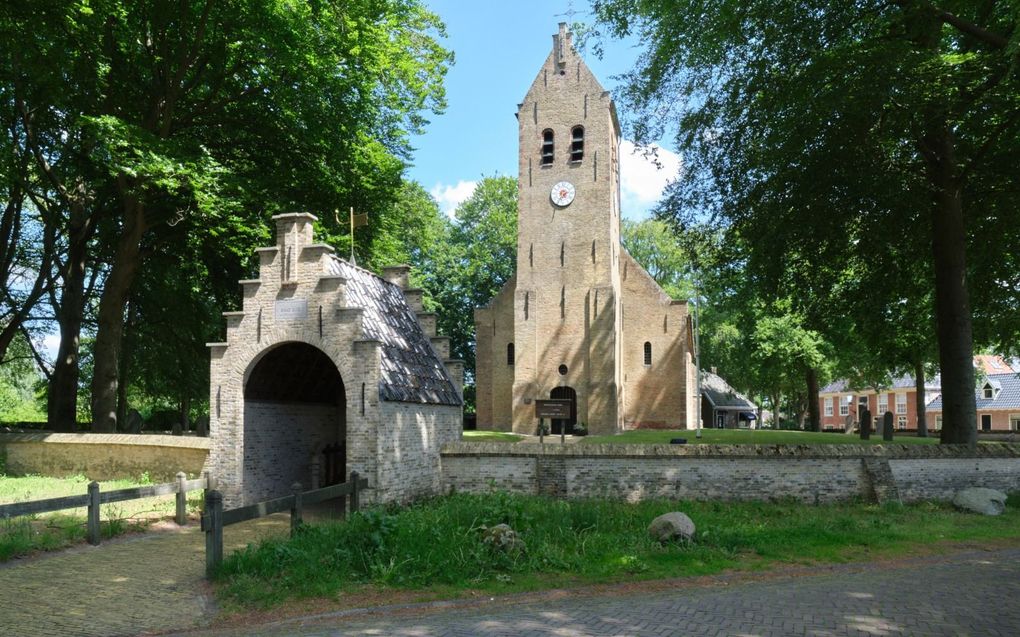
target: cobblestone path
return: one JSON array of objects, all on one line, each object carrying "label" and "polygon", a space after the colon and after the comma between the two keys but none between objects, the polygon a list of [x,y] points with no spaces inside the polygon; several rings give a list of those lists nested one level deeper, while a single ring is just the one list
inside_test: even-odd
[{"label": "cobblestone path", "polygon": [[445,636],[569,637],[582,636],[738,636],[742,637],[931,636],[1016,637],[1020,630],[1020,548],[955,554],[944,561],[920,560],[903,565],[859,565],[835,568],[832,574],[777,579],[719,587],[681,588],[666,592],[563,599],[540,603],[501,603],[427,612],[405,609],[385,615],[350,617],[324,617],[231,631],[192,633],[192,637],[257,635],[267,637],[386,636]]},{"label": "cobblestone path", "polygon": [[[204,594],[204,537],[193,520],[188,529],[156,532],[106,542],[97,547],[85,546],[0,566],[0,637],[105,637],[137,634],[149,631],[164,631],[196,626],[208,620],[210,612]],[[289,515],[278,515],[225,528],[224,539],[225,548],[241,547],[263,535],[289,530]]]}]

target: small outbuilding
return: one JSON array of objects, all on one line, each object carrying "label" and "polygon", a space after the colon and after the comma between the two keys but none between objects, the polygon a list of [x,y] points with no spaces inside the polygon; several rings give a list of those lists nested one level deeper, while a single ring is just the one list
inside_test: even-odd
[{"label": "small outbuilding", "polygon": [[276,215],[276,246],[256,249],[260,263],[258,279],[242,281],[243,309],[224,313],[227,321],[226,341],[211,344],[210,433],[212,444],[208,465],[229,508],[288,494],[295,481],[307,489],[336,483],[355,470],[369,481],[369,501],[403,501],[440,492],[439,450],[442,444],[459,439],[461,430],[463,363],[449,358],[449,338],[436,335],[436,315],[423,311],[421,290],[408,288],[409,266],[386,267],[381,277],[335,256],[333,247],[313,242],[314,215],[303,213]]},{"label": "small outbuilding", "polygon": [[702,410],[703,426],[707,428],[758,428],[758,406],[746,396],[738,392],[714,371],[701,371]]}]

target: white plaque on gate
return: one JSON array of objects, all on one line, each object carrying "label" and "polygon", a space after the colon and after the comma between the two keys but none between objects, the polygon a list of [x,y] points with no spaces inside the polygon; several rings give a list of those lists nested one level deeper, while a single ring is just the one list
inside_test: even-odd
[{"label": "white plaque on gate", "polygon": [[287,299],[285,300],[276,300],[275,307],[274,316],[276,320],[284,321],[291,320],[301,320],[307,318],[308,308],[306,299]]}]

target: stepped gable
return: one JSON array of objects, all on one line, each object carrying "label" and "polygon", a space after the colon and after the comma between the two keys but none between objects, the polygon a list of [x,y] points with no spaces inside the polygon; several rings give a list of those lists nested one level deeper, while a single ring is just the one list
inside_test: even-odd
[{"label": "stepped gable", "polygon": [[342,276],[346,281],[346,296],[348,304],[363,309],[362,325],[365,339],[380,341],[382,353],[379,398],[385,401],[460,406],[462,401],[442,361],[433,349],[429,338],[422,329],[415,314],[407,303],[400,287],[334,256],[327,262],[330,274]]}]

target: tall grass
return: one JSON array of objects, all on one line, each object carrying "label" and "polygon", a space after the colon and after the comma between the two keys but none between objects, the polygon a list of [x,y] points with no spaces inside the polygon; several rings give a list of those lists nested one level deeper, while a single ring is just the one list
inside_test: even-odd
[{"label": "tall grass", "polygon": [[[1013,498],[1013,509],[996,519],[958,513],[943,505],[880,506],[861,503],[817,507],[792,503],[706,503],[654,501],[632,504],[603,500],[566,501],[496,492],[485,495],[457,494],[403,508],[373,509],[353,516],[348,522],[303,527],[293,539],[271,538],[228,556],[218,574],[224,599],[244,605],[268,606],[288,598],[328,596],[363,585],[417,589],[440,587],[452,589],[474,588],[496,592],[575,583],[708,574],[731,568],[763,568],[772,564],[811,561],[843,561],[939,540],[1020,537],[1019,499]],[[681,509],[698,524],[696,543],[660,545],[649,537],[646,528],[654,516]],[[482,542],[482,527],[507,523],[519,533],[527,548],[505,553]]]}]

